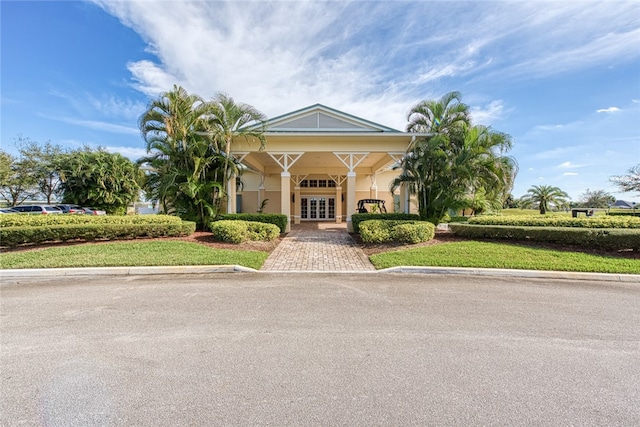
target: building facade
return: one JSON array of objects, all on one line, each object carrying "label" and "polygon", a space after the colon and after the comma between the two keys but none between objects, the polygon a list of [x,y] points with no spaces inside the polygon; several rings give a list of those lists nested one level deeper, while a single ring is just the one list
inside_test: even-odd
[{"label": "building facade", "polygon": [[333,221],[339,223],[346,221],[348,230],[352,230],[351,215],[356,212],[358,200],[377,199],[384,200],[388,212],[410,212],[409,196],[398,189],[394,195],[389,190],[391,181],[399,174],[390,168],[401,159],[413,139],[422,135],[403,132],[318,104],[268,120],[266,134],[266,147],[261,151],[259,142],[240,138],[232,143],[232,153],[242,164],[243,173],[240,179],[241,185],[229,185],[228,212],[256,212],[262,207],[262,211],[268,213],[281,213],[289,216],[289,223],[298,224],[304,221]]}]

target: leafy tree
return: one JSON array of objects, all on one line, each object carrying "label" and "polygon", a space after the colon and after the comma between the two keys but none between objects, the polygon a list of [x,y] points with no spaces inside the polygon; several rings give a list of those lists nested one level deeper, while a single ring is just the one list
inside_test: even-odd
[{"label": "leafy tree", "polygon": [[480,210],[492,208],[500,209],[512,186],[517,170],[515,160],[504,155],[511,148],[512,140],[510,136],[483,126],[471,126],[467,105],[460,103],[460,95],[457,91],[447,94],[437,101],[423,101],[412,108],[409,113],[407,130],[413,132],[428,133],[412,143],[400,164],[401,174],[392,182],[391,191],[403,185],[410,193],[417,195],[419,213],[422,218],[438,224],[449,210],[457,210],[470,207]]},{"label": "leafy tree", "polygon": [[35,176],[32,173],[34,165],[27,161],[18,158],[4,151],[0,150],[0,196],[11,206],[15,206],[21,203],[27,199],[35,197],[37,193]]},{"label": "leafy tree", "polygon": [[640,164],[628,169],[628,174],[620,176],[614,176],[610,178],[610,181],[616,185],[621,191],[626,192],[636,192],[640,193]]},{"label": "leafy tree", "polygon": [[140,188],[141,173],[137,165],[118,153],[110,153],[101,148],[94,150],[88,147],[76,150],[60,155],[56,161],[56,165],[60,175],[61,182],[60,186],[63,203],[70,203],[102,209],[111,214],[124,214],[128,205],[138,199]]},{"label": "leafy tree", "polygon": [[57,194],[60,182],[59,175],[56,169],[56,162],[58,158],[63,152],[62,148],[58,145],[53,144],[49,141],[43,144],[31,140],[20,136],[17,141],[17,145],[22,159],[31,166],[31,173],[36,181],[36,185],[41,194],[46,198],[48,204],[51,203],[53,196]]},{"label": "leafy tree", "polygon": [[523,207],[527,207],[536,206],[543,215],[549,211],[550,206],[554,206],[559,207],[565,205],[568,201],[569,195],[556,186],[541,185],[539,186],[533,186],[528,190],[526,195],[521,198]]},{"label": "leafy tree", "polygon": [[587,189],[584,193],[580,195],[580,205],[584,207],[601,208],[607,208],[611,204],[615,203],[615,197],[603,190],[593,190]]}]

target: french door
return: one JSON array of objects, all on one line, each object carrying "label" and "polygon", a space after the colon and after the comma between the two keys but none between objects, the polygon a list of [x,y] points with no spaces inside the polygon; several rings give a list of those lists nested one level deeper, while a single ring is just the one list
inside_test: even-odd
[{"label": "french door", "polygon": [[316,221],[335,219],[335,197],[319,196],[301,196],[301,220]]}]

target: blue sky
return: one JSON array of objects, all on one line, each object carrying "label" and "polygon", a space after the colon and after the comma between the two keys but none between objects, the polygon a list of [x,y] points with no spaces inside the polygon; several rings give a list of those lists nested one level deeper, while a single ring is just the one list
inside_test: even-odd
[{"label": "blue sky", "polygon": [[532,185],[557,185],[577,201],[586,189],[608,191],[619,199],[636,200],[640,195],[618,192],[608,179],[640,163],[640,1],[517,1],[503,2],[481,1],[389,1],[319,2],[315,1],[169,2],[99,0],[94,2],[54,1],[1,1],[1,141],[3,149],[14,153],[14,141],[20,135],[41,142],[50,141],[66,147],[102,146],[135,159],[144,154],[144,145],[136,124],[148,101],[177,84],[208,99],[221,90],[273,117],[318,103],[398,129],[405,129],[407,112],[419,99],[438,98],[449,91],[458,90],[472,109],[474,122],[511,134],[515,142],[512,152],[520,167],[513,194],[520,198]]}]

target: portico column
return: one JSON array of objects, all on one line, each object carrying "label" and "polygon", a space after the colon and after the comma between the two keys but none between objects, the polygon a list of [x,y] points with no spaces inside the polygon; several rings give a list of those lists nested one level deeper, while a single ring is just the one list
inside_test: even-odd
[{"label": "portico column", "polygon": [[300,187],[296,185],[294,188],[294,224],[300,224],[301,218],[301,206],[300,191]]},{"label": "portico column", "polygon": [[236,198],[236,176],[232,175],[227,184],[227,213],[233,213],[231,214],[237,213]]},{"label": "portico column", "polygon": [[264,200],[265,200],[266,194],[264,182],[265,182],[265,175],[263,174],[262,173],[260,183],[258,187],[258,207],[259,209],[261,205]]},{"label": "portico column", "polygon": [[342,221],[342,189],[341,185],[336,187],[335,202],[335,215],[336,223],[341,223]]},{"label": "portico column", "polygon": [[290,173],[286,171],[282,172],[281,173],[281,213],[287,216],[287,223],[286,227],[285,232],[289,232],[290,230],[291,213],[290,204],[290,196],[291,198],[290,189]]},{"label": "portico column", "polygon": [[351,217],[354,212],[355,214],[356,204],[356,173],[352,171],[347,173],[347,197],[346,210],[347,232],[353,232],[352,218]]},{"label": "portico column", "polygon": [[372,173],[371,178],[370,197],[372,199],[378,199],[378,192],[376,180],[376,175]]}]

